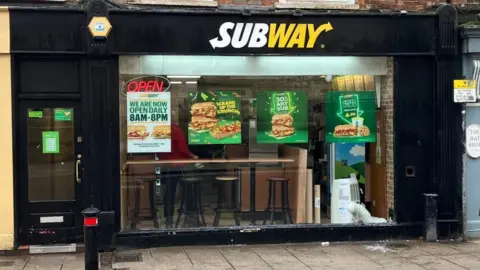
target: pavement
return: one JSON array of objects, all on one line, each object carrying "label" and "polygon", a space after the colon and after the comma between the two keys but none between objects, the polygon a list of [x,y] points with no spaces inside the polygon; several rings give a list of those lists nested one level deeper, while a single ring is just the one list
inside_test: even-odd
[{"label": "pavement", "polygon": [[[266,269],[290,270],[303,269],[440,269],[480,269],[480,241],[460,242],[425,243],[420,241],[404,241],[400,242],[352,243],[345,244],[317,243],[272,245],[230,246],[208,246],[172,247],[117,251],[112,253],[101,253],[100,258],[101,264],[100,269],[135,270],[159,269],[163,270],[209,269],[261,270]],[[83,269],[83,254],[50,254],[42,255],[0,256],[0,269],[41,269],[64,270]]]}]

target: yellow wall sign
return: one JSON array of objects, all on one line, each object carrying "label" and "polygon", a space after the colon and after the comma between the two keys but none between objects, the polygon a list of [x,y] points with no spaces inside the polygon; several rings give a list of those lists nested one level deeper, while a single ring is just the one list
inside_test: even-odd
[{"label": "yellow wall sign", "polygon": [[459,103],[476,102],[477,100],[477,84],[476,80],[454,80],[453,87],[454,85],[454,101],[455,103]]},{"label": "yellow wall sign", "polygon": [[462,88],[465,89],[472,88],[476,88],[476,84],[477,84],[476,80],[454,80],[454,88],[458,89]]},{"label": "yellow wall sign", "polygon": [[106,38],[111,30],[112,26],[109,21],[106,17],[93,17],[88,26],[89,30],[93,37],[101,37]]}]

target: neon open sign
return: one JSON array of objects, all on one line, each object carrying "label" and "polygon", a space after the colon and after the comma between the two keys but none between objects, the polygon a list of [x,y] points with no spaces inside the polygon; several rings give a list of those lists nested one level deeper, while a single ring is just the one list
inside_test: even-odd
[{"label": "neon open sign", "polygon": [[141,76],[128,81],[122,86],[122,92],[125,96],[127,92],[165,92],[169,90],[171,84],[168,79],[162,76]]}]

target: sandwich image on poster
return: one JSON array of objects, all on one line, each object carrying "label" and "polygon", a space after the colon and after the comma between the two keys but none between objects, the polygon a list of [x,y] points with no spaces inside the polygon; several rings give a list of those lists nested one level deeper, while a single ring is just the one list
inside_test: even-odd
[{"label": "sandwich image on poster", "polygon": [[192,116],[191,119],[189,127],[195,131],[196,132],[204,132],[208,131],[212,129],[217,125],[218,121],[218,119],[201,116]]},{"label": "sandwich image on poster", "polygon": [[153,139],[171,139],[171,126],[163,125],[158,125],[153,127],[152,135],[151,135]]},{"label": "sandwich image on poster", "polygon": [[257,110],[257,143],[308,143],[307,97],[305,92],[301,91],[263,91],[257,93],[257,104],[263,104]]},{"label": "sandwich image on poster", "polygon": [[241,138],[240,105],[240,95],[234,91],[202,91],[198,92],[190,92],[188,95],[190,106],[190,116],[188,136],[189,144],[241,144]]},{"label": "sandwich image on poster", "polygon": [[217,107],[214,102],[198,102],[200,103],[196,103],[191,106],[191,113],[192,117],[203,117],[215,119],[217,114]]},{"label": "sandwich image on poster", "polygon": [[218,140],[232,136],[240,133],[241,131],[241,125],[240,121],[236,121],[232,122],[224,122],[220,124],[215,125],[210,131],[211,136]]},{"label": "sandwich image on poster", "polygon": [[355,125],[347,124],[343,125],[339,125],[335,126],[333,136],[336,137],[349,137],[356,136],[357,134],[357,129]]},{"label": "sandwich image on poster", "polygon": [[287,136],[294,135],[295,133],[295,129],[293,126],[293,117],[289,114],[277,114],[272,117],[272,128],[271,135],[277,138],[285,137]]},{"label": "sandwich image on poster", "polygon": [[283,138],[295,134],[295,128],[291,126],[273,125],[272,127],[271,136],[275,137],[276,138]]},{"label": "sandwich image on poster", "polygon": [[150,134],[147,130],[147,126],[143,125],[128,125],[128,130],[127,137],[128,135],[128,140],[143,140],[149,136]]},{"label": "sandwich image on poster", "polygon": [[375,91],[360,91],[356,92],[352,91],[331,91],[327,93],[326,110],[326,139],[327,143],[354,143],[375,142],[376,138],[375,117]]}]

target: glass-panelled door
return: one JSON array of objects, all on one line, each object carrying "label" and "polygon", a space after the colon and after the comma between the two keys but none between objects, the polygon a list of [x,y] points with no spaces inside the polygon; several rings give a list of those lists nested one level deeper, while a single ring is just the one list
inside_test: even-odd
[{"label": "glass-panelled door", "polygon": [[81,121],[79,104],[75,101],[21,101],[17,121],[20,125],[17,129],[18,139],[17,143],[19,152],[18,159],[19,198],[20,208],[20,244],[39,244],[72,243],[80,239],[81,234],[82,220],[80,212],[82,207],[81,200],[82,196],[82,144]]}]

